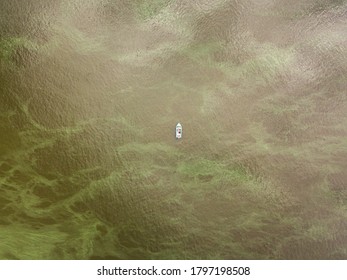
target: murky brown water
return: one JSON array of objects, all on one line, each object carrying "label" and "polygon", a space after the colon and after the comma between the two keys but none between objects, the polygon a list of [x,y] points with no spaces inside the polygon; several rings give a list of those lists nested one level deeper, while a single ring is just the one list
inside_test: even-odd
[{"label": "murky brown water", "polygon": [[[286,259],[347,259],[347,1],[221,0],[149,0],[124,1],[120,0],[0,1],[0,259]],[[183,124],[183,139],[178,141],[173,135],[177,121]]]}]

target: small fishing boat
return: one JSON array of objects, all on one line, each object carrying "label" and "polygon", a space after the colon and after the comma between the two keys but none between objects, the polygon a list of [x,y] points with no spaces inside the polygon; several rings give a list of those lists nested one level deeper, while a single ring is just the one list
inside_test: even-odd
[{"label": "small fishing boat", "polygon": [[176,139],[178,139],[182,138],[182,125],[179,123],[177,123],[176,128]]}]

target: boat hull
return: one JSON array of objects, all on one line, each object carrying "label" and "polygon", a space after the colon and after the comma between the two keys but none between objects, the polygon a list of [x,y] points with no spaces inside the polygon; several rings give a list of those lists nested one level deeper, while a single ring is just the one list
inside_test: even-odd
[{"label": "boat hull", "polygon": [[179,122],[176,126],[176,131],[175,136],[176,134],[176,139],[181,139],[182,137],[182,126]]}]

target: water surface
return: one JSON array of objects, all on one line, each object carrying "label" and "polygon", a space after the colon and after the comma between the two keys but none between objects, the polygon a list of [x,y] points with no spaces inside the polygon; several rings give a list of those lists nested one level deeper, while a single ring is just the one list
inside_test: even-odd
[{"label": "water surface", "polygon": [[[88,0],[30,1],[9,0],[0,2],[0,259],[347,259],[347,2],[322,0],[296,1],[272,0],[173,0]],[[177,121],[183,124],[183,139],[175,140],[174,131]]]}]

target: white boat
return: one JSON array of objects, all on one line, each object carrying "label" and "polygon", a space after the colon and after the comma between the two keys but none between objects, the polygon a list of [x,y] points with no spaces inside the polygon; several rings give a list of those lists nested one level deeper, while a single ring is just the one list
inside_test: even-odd
[{"label": "white boat", "polygon": [[179,123],[177,123],[176,128],[176,139],[178,139],[182,138],[182,125]]}]

